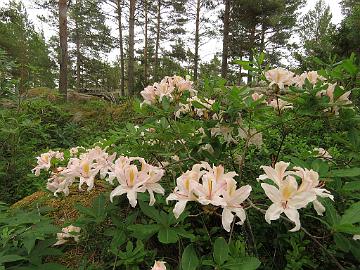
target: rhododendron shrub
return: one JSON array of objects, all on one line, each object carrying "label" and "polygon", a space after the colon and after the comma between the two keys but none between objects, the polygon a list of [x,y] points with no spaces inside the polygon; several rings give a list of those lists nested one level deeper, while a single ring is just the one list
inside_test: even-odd
[{"label": "rhododendron shrub", "polygon": [[[345,261],[326,249],[332,247],[347,254],[354,262],[360,251],[358,241],[360,231],[358,214],[360,209],[356,192],[360,188],[356,177],[360,176],[360,155],[358,109],[352,100],[352,91],[340,82],[336,81],[329,71],[309,71],[298,74],[280,67],[264,71],[260,65],[257,71],[266,87],[252,89],[248,87],[227,87],[221,82],[216,85],[206,82],[202,88],[179,76],[168,77],[145,88],[141,93],[141,100],[134,101],[135,118],[124,127],[113,130],[111,137],[89,148],[75,147],[57,154],[51,151],[38,157],[38,164],[33,171],[37,176],[42,169],[48,176],[47,189],[57,196],[67,196],[73,192],[86,193],[100,185],[105,185],[107,202],[95,207],[94,213],[88,210],[82,212],[117,229],[110,232],[111,252],[117,258],[120,251],[121,265],[141,265],[149,269],[166,269],[164,260],[172,269],[181,265],[182,269],[205,269],[209,266],[220,269],[233,269],[229,265],[242,260],[248,269],[256,269],[261,263],[268,268],[274,260],[268,253],[272,248],[281,268],[286,266],[284,249],[289,254],[298,246],[304,249],[303,244],[310,240],[309,249],[322,250],[318,258],[312,257],[316,264],[326,261],[328,266],[343,267]],[[80,234],[86,231],[86,225],[82,224]],[[50,159],[58,159],[55,165]],[[78,192],[70,186],[78,187]]]}]

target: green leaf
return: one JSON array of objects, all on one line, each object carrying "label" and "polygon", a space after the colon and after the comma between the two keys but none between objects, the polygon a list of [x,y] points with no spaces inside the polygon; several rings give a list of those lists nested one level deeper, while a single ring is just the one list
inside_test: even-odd
[{"label": "green leaf", "polygon": [[0,257],[0,264],[3,264],[9,262],[13,262],[22,260],[26,260],[28,259],[22,256],[16,255],[4,255]]},{"label": "green leaf", "polygon": [[358,234],[360,234],[360,228],[359,226],[355,226],[351,224],[340,224],[333,227],[335,231],[340,232],[341,232],[353,235]]},{"label": "green leaf", "polygon": [[360,222],[360,202],[357,202],[352,205],[347,209],[342,217],[341,216],[340,224],[352,224]]},{"label": "green leaf", "polygon": [[158,240],[162,243],[166,244],[175,243],[178,241],[178,236],[177,231],[171,228],[166,227],[162,227],[159,231],[158,236]]},{"label": "green leaf", "polygon": [[345,183],[345,185],[343,187],[343,191],[355,191],[360,190],[360,181],[352,181],[354,182],[349,182]]},{"label": "green leaf", "polygon": [[223,266],[225,269],[234,270],[254,270],[258,268],[261,264],[261,262],[255,257],[246,257],[242,258],[234,259],[230,261]]},{"label": "green leaf", "polygon": [[331,200],[323,200],[322,202],[324,205],[326,209],[325,216],[328,223],[332,226],[333,226],[339,223],[340,219],[340,217],[333,205],[330,201]]},{"label": "green leaf", "polygon": [[160,227],[158,224],[137,224],[133,225],[128,226],[128,230],[132,231],[132,234],[135,238],[143,240],[150,238],[153,235],[158,231],[159,231]]},{"label": "green leaf", "polygon": [[192,244],[189,244],[185,249],[182,255],[181,262],[181,264],[182,270],[195,270],[199,265],[199,260],[195,250]]},{"label": "green leaf", "polygon": [[229,257],[229,247],[227,243],[224,238],[220,237],[215,240],[214,245],[213,256],[216,263],[220,266],[224,264],[225,262]]},{"label": "green leaf", "polygon": [[348,169],[340,169],[331,171],[328,176],[333,177],[352,177],[359,176],[360,174],[360,168],[350,168]]},{"label": "green leaf", "polygon": [[334,233],[334,240],[337,248],[345,252],[349,252],[350,248],[351,245],[349,240],[340,233],[336,233],[335,235]]},{"label": "green leaf", "polygon": [[162,219],[161,219],[159,211],[153,206],[150,206],[146,203],[142,201],[139,201],[139,204],[141,209],[144,214],[154,220],[158,223],[162,223]]}]

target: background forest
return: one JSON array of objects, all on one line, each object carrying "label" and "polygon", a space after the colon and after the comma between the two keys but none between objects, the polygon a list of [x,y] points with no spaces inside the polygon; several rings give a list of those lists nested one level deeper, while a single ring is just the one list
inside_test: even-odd
[{"label": "background forest", "polygon": [[[344,18],[340,25],[336,26],[332,23],[332,15],[329,8],[324,1],[318,1],[313,9],[302,15],[301,8],[306,4],[305,0],[279,1],[225,1],[225,2],[201,0],[197,1],[124,1],[118,0],[100,1],[74,0],[60,6],[57,1],[34,1],[26,1],[43,12],[41,18],[52,31],[60,32],[58,13],[59,6],[63,9],[67,23],[67,30],[60,34],[67,43],[66,55],[60,50],[59,35],[55,33],[48,41],[29,19],[24,5],[18,1],[11,1],[1,8],[0,41],[1,59],[9,65],[3,67],[2,84],[10,80],[18,84],[20,92],[39,86],[52,88],[59,83],[59,67],[62,62],[66,67],[66,88],[79,90],[100,88],[104,91],[118,92],[121,96],[137,94],[149,83],[155,82],[169,74],[191,75],[195,81],[203,76],[216,76],[220,75],[231,83],[251,83],[251,76],[237,65],[233,65],[235,60],[252,60],[254,52],[266,51],[268,64],[273,65],[280,62],[300,70],[318,69],[347,57],[352,53],[359,54],[359,37],[357,29],[359,21],[358,1],[341,1]],[[223,53],[215,55],[211,61],[202,61],[199,51],[209,50],[208,40],[218,40],[223,42],[211,42]],[[110,62],[108,52],[118,56]],[[117,26],[116,32],[110,30]]]},{"label": "background forest", "polygon": [[342,16],[335,20],[326,0],[25,0],[7,0],[0,4],[0,269],[52,269],[190,270],[321,269],[357,270],[360,262],[360,70],[360,0],[339,0]]}]

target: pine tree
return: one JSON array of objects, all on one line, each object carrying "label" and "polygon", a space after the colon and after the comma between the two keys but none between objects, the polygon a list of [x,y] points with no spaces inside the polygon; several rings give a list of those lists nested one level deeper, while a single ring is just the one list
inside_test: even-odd
[{"label": "pine tree", "polygon": [[49,57],[49,49],[45,41],[43,34],[36,32],[33,25],[29,22],[27,13],[23,5],[14,1],[10,1],[8,5],[0,9],[0,48],[4,51],[8,58],[16,64],[11,69],[12,78],[19,81],[19,89],[22,94],[27,88],[41,86],[54,87],[54,76],[53,72],[54,68],[54,64]]},{"label": "pine tree", "polygon": [[303,48],[303,53],[298,47],[295,52],[295,57],[300,63],[303,70],[317,69],[316,63],[312,61],[312,57],[316,57],[321,59],[326,60],[330,57],[334,47],[332,44],[332,37],[335,32],[335,26],[331,22],[332,16],[329,5],[328,7],[323,0],[318,0],[313,10],[311,10],[301,18],[299,28],[300,48]]}]

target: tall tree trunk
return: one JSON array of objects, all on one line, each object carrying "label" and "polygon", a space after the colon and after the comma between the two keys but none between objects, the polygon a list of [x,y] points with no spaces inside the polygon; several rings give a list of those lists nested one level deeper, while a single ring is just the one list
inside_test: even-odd
[{"label": "tall tree trunk", "polygon": [[[254,57],[253,48],[254,50],[255,44],[255,40],[256,28],[256,24],[254,24],[251,30],[250,35],[250,42],[251,46],[250,47],[249,56],[250,66],[252,66],[251,62],[253,61]],[[248,85],[251,85],[252,81],[252,75],[250,70],[248,70]]]},{"label": "tall tree trunk", "polygon": [[227,75],[228,65],[227,59],[228,61],[229,33],[229,27],[230,7],[230,1],[232,0],[224,0],[225,4],[224,16],[223,27],[223,44],[222,59],[221,76],[226,79]]},{"label": "tall tree trunk", "polygon": [[135,91],[134,90],[135,85],[134,76],[134,35],[135,15],[135,10],[136,0],[130,0],[129,19],[129,24],[128,53],[128,79],[127,77],[128,83],[128,91],[129,95],[134,95]]},{"label": "tall tree trunk", "polygon": [[154,78],[156,82],[158,79],[158,65],[159,51],[160,37],[160,33],[161,27],[160,29],[161,19],[161,0],[158,0],[157,11],[157,28],[156,33],[155,52],[155,60],[154,67],[155,65],[154,74]]},{"label": "tall tree trunk", "polygon": [[76,90],[80,92],[81,84],[81,49],[80,40],[79,21],[80,15],[79,15],[82,3],[82,1],[80,0],[76,0],[76,13],[77,11],[75,22],[75,32],[76,38],[75,36],[76,42]]},{"label": "tall tree trunk", "polygon": [[147,59],[148,41],[148,5],[147,0],[144,0],[145,21],[145,31],[144,36],[145,34],[144,41],[144,83],[146,87],[147,83],[148,75],[147,77],[148,71],[148,63]]},{"label": "tall tree trunk", "polygon": [[196,12],[196,16],[195,35],[195,45],[194,64],[194,81],[197,81],[198,73],[198,69],[199,51],[198,53],[199,47],[199,37],[200,19],[200,5],[201,0],[197,0]]},{"label": "tall tree trunk", "polygon": [[64,97],[66,101],[67,98],[67,77],[68,55],[68,47],[67,40],[68,36],[67,31],[67,0],[59,0],[58,6],[59,10],[59,27],[60,49],[60,64],[59,87],[59,91]]},{"label": "tall tree trunk", "polygon": [[125,83],[124,85],[125,77],[125,72],[124,57],[123,44],[122,25],[122,13],[121,0],[117,0],[117,10],[118,22],[119,34],[119,38],[120,58],[120,96],[125,96]]}]

